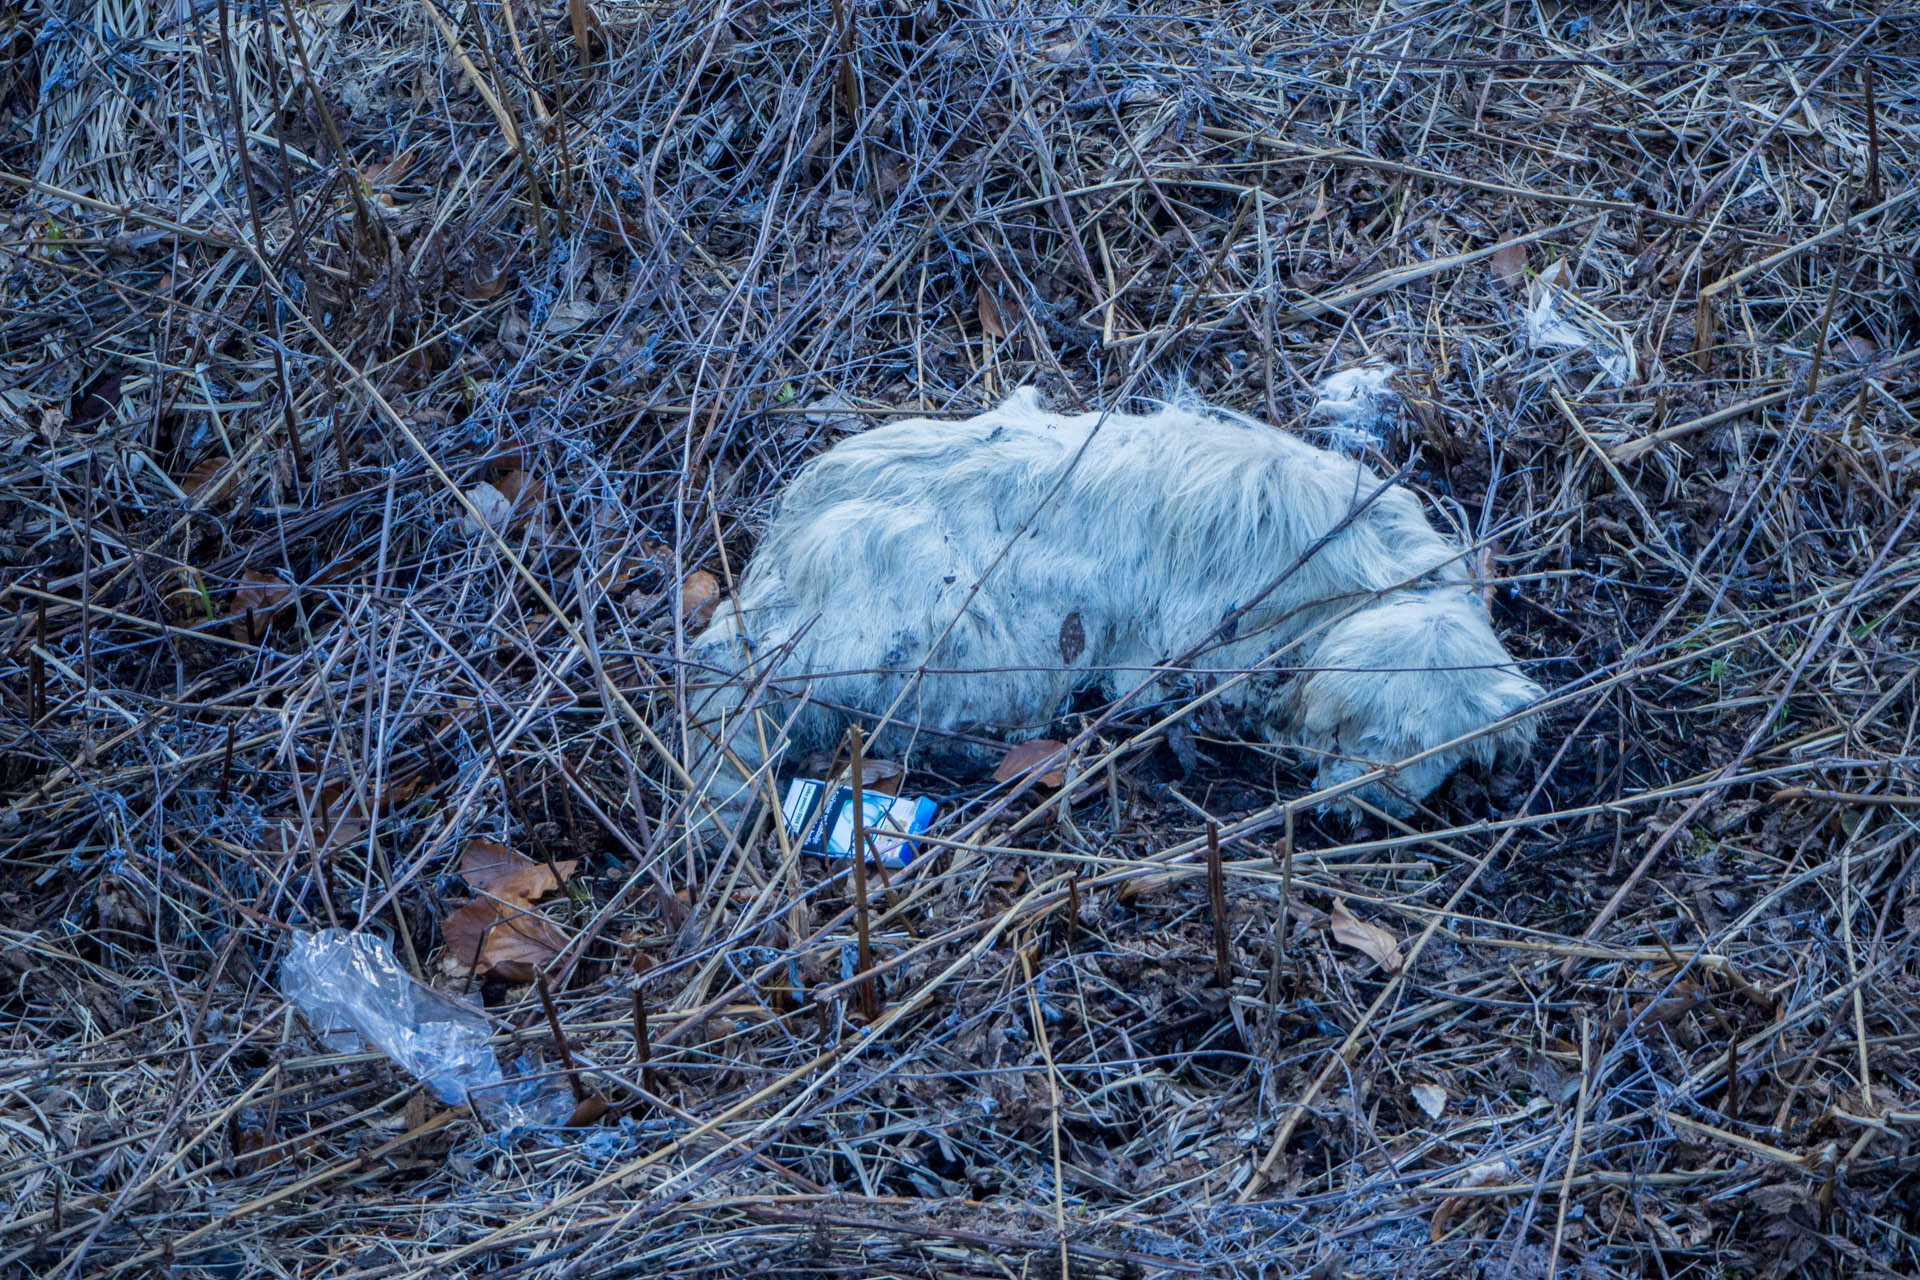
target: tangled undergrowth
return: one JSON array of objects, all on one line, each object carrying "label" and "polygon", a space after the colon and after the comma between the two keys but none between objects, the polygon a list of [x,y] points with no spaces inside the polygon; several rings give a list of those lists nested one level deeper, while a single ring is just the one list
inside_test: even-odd
[{"label": "tangled undergrowth", "polygon": [[[1920,1270],[1913,1136],[1920,1121],[1918,731],[1920,19],[1902,6],[1555,4],[1462,0],[1287,6],[744,0],[719,5],[12,2],[0,14],[0,920],[0,1270],[40,1276],[1867,1276]],[[1405,409],[1372,460],[1409,476],[1474,553],[1501,631],[1550,694],[1540,755],[1521,777],[1460,777],[1409,824],[1321,818],[1298,764],[1163,708],[1131,710],[1079,739],[1061,788],[907,775],[943,803],[927,860],[869,889],[870,997],[847,877],[762,827],[718,857],[690,850],[680,752],[687,635],[742,565],[779,484],[831,440],[902,409],[962,415],[1027,382],[1070,409],[1178,387],[1284,425],[1301,421],[1325,372],[1388,360]],[[440,1101],[382,1055],[329,1048],[288,1006],[278,968],[297,929],[373,929],[416,975],[486,1002],[500,1057],[583,1094],[575,1126],[504,1132]],[[476,884],[475,858],[516,858],[518,895]]]}]

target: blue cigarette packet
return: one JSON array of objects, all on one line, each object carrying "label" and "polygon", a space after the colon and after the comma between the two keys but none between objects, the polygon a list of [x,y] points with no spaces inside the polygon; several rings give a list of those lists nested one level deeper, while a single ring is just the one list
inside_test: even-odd
[{"label": "blue cigarette packet", "polygon": [[[850,858],[853,839],[853,797],[851,788],[843,785],[830,786],[821,780],[797,778],[791,781],[782,806],[786,827],[804,852],[833,859]],[[862,797],[864,824],[870,853],[887,869],[905,869],[917,855],[917,847],[908,837],[927,830],[937,810],[933,800],[921,797],[897,797],[867,790]]]}]

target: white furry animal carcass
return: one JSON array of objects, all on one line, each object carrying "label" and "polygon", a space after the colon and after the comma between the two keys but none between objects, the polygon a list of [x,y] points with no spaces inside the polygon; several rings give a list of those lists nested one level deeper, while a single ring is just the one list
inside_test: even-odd
[{"label": "white furry animal carcass", "polygon": [[[785,489],[739,587],[689,649],[693,776],[728,819],[737,818],[763,763],[834,745],[856,714],[869,728],[888,714],[876,752],[942,754],[958,733],[1032,737],[1089,685],[1114,695],[1174,675],[1216,685],[1219,704],[1249,732],[1309,753],[1324,787],[1409,758],[1507,717],[1540,696],[1496,637],[1455,544],[1434,531],[1415,496],[1353,461],[1241,416],[1193,405],[1168,405],[1150,416],[1047,413],[1031,388],[968,421],[901,420],[842,440],[804,468]],[[1462,763],[1525,753],[1533,728],[1523,719],[1407,766],[1361,795],[1402,814]]]}]

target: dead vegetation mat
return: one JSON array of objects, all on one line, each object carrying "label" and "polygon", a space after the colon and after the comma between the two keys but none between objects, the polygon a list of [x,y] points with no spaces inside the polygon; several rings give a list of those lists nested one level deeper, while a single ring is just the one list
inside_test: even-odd
[{"label": "dead vegetation mat", "polygon": [[[1920,24],[1906,5],[1086,4],[753,0],[707,4],[8,2],[0,21],[0,1271],[47,1276],[1895,1276],[1920,1271],[1915,736],[1920,717],[1915,145],[1920,123]],[[1029,381],[1065,409],[1186,387],[1279,424],[1301,421],[1316,377],[1371,357],[1393,362],[1405,409],[1371,460],[1408,476],[1474,551],[1502,632],[1551,694],[1539,757],[1516,777],[1460,777],[1408,823],[1321,818],[1298,764],[1160,707],[1056,727],[1077,749],[1057,789],[907,774],[944,806],[928,859],[869,888],[867,964],[844,871],[798,855],[763,826],[717,857],[689,853],[679,768],[687,634],[743,564],[778,485],[831,440],[902,408],[961,415]],[[330,1052],[287,1005],[277,971],[294,929],[377,929],[417,975],[486,1001],[500,1053],[588,1094],[574,1127],[503,1133],[441,1103],[379,1054]],[[496,903],[533,925],[494,950]],[[519,896],[475,894],[476,857]]]}]

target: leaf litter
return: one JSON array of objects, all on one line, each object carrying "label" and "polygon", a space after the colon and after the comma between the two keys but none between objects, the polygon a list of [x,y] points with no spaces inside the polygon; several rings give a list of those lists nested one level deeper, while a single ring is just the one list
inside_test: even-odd
[{"label": "leaf litter", "polygon": [[558,924],[535,908],[535,903],[564,886],[579,864],[576,859],[553,863],[536,862],[494,841],[476,838],[465,845],[460,866],[461,876],[479,896],[455,910],[441,922],[443,972],[491,977],[518,984],[532,983],[567,945],[568,937]]},{"label": "leaf litter", "polygon": [[[1897,1208],[1914,1091],[1916,899],[1900,780],[1916,769],[1911,502],[1920,479],[1908,23],[1887,14],[1675,7],[1514,16],[1490,2],[1424,10],[1183,4],[1121,15],[841,5],[470,7],[444,28],[417,7],[114,7],[90,1],[0,62],[9,208],[0,429],[0,981],[21,1068],[0,1081],[0,1271],[435,1274],[502,1270],[548,1280],[615,1258],[711,1280],[743,1272],[1127,1275],[1815,1274],[1920,1270]],[[881,1021],[862,1021],[855,889],[762,828],[716,854],[686,847],[685,727],[713,684],[681,644],[748,556],[774,496],[831,437],[904,413],[957,418],[1018,384],[1091,409],[1187,388],[1284,428],[1303,424],[1322,378],[1376,360],[1396,365],[1394,427],[1360,443],[1457,525],[1502,635],[1555,696],[1526,767],[1462,774],[1404,826],[1315,814],[1312,767],[1236,740],[1200,672],[1159,671],[1154,702],[1110,717],[1100,690],[1022,727],[1083,762],[1038,804],[1006,803],[985,777],[1005,749],[923,731],[899,757],[911,793],[943,798],[929,858],[869,885],[866,919]],[[389,937],[396,965],[488,1001],[489,1033],[611,1105],[595,1127],[510,1153],[371,1061],[328,1053],[263,984],[301,930]],[[509,859],[497,897],[438,874],[479,835],[579,866],[545,874]],[[465,518],[442,476],[495,488],[516,565]],[[1220,829],[1230,985],[1220,988],[1204,860],[1206,824]],[[772,690],[747,732],[832,701],[827,678]],[[86,32],[113,32],[115,53],[70,74]],[[1062,622],[1060,661],[1086,663],[1090,637]],[[462,947],[500,972],[437,972]]]}]

